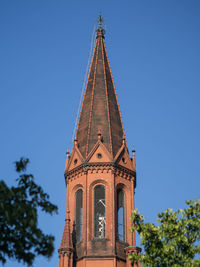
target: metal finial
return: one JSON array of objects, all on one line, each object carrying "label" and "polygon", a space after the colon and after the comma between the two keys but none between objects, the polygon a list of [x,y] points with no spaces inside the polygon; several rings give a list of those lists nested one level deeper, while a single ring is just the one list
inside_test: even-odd
[{"label": "metal finial", "polygon": [[104,20],[101,14],[99,14],[98,19],[98,28],[102,29],[102,25],[104,21]]},{"label": "metal finial", "polygon": [[97,36],[101,35],[102,36],[104,37],[105,31],[104,26],[103,28],[103,23],[105,20],[102,16],[100,13],[97,19],[98,25],[96,32],[97,32]]}]

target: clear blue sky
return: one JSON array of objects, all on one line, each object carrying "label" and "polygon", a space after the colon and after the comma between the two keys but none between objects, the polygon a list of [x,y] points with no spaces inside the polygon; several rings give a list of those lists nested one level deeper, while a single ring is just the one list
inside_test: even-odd
[{"label": "clear blue sky", "polygon": [[[13,163],[22,156],[31,158],[30,170],[35,176],[37,182],[51,195],[51,201],[59,206],[59,215],[53,217],[41,215],[39,221],[43,230],[56,236],[56,250],[49,262],[40,256],[33,267],[47,266],[52,267],[58,266],[58,257],[57,250],[59,246],[63,229],[65,216],[65,195],[64,168],[67,148],[72,148],[72,134],[89,53],[91,39],[94,26],[94,20],[101,11],[106,20],[106,44],[130,152],[134,144],[136,150],[137,172],[136,206],[150,222],[155,219],[157,212],[169,208],[185,208],[185,199],[193,199],[200,196],[200,31],[200,0],[157,0],[103,1],[23,0],[1,0],[0,5],[0,120],[1,124],[0,139],[0,179],[5,179],[9,185],[13,184],[16,177]],[[24,266],[9,260],[5,267]]]}]

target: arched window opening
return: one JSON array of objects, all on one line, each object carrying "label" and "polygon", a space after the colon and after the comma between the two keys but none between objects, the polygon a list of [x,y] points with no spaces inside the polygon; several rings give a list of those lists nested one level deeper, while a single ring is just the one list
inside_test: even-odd
[{"label": "arched window opening", "polygon": [[117,227],[118,239],[122,241],[125,241],[125,225],[124,202],[124,193],[122,189],[118,189],[117,192]]},{"label": "arched window opening", "polygon": [[75,220],[76,228],[75,226],[76,234],[76,242],[80,242],[82,239],[82,215],[83,199],[83,192],[80,188],[76,193],[75,200],[76,201],[75,204]]},{"label": "arched window opening", "polygon": [[105,208],[105,187],[102,185],[97,185],[94,189],[94,236],[97,238],[105,238],[106,229],[106,225]]}]

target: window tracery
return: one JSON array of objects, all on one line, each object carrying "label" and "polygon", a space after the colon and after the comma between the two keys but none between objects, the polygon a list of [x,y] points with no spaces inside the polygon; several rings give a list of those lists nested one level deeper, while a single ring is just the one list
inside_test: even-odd
[{"label": "window tracery", "polygon": [[105,199],[105,187],[102,185],[96,185],[94,189],[94,236],[97,238],[105,238],[106,232],[106,224],[105,207],[106,206]]}]

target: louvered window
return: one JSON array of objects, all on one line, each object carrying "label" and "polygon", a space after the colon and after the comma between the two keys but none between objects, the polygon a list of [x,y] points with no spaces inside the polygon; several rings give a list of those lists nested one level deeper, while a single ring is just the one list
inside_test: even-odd
[{"label": "louvered window", "polygon": [[76,217],[75,221],[76,225],[76,241],[79,242],[82,240],[82,215],[83,199],[83,192],[81,189],[77,191],[75,196],[76,200],[75,199],[76,207]]},{"label": "louvered window", "polygon": [[122,189],[118,189],[117,194],[117,227],[118,239],[122,241],[125,241],[125,224],[124,207],[124,193]]},{"label": "louvered window", "polygon": [[94,233],[96,238],[105,238],[106,232],[106,225],[105,208],[106,205],[105,200],[105,187],[102,185],[97,185],[94,189]]}]

